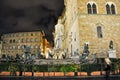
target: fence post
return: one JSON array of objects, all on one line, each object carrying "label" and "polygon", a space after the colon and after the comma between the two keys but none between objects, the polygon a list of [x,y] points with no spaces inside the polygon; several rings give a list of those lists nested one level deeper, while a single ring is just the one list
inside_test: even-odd
[{"label": "fence post", "polygon": [[87,71],[89,77],[90,75],[90,64],[88,64],[88,73]]},{"label": "fence post", "polygon": [[34,76],[34,62],[32,62],[32,76]]},{"label": "fence post", "polygon": [[102,75],[102,69],[103,71],[102,64],[101,62],[100,65],[101,66],[100,69],[101,70],[100,74]]}]

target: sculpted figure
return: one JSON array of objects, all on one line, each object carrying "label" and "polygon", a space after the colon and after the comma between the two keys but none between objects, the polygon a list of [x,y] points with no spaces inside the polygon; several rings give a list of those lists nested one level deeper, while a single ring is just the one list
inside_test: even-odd
[{"label": "sculpted figure", "polygon": [[88,57],[89,53],[89,50],[88,43],[87,45],[85,42],[84,47],[83,53],[85,53]]},{"label": "sculpted figure", "polygon": [[64,27],[62,23],[61,24],[61,19],[58,19],[58,22],[55,26],[55,33],[54,44],[56,49],[58,49],[62,47],[63,34],[63,29]]},{"label": "sculpted figure", "polygon": [[113,41],[110,41],[109,46],[110,49],[113,49]]}]

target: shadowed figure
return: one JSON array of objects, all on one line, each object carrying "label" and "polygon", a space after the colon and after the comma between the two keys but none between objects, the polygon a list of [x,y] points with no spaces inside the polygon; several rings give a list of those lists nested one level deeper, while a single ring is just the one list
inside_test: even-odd
[{"label": "shadowed figure", "polygon": [[87,45],[85,42],[84,47],[83,53],[86,53],[86,56],[90,55],[89,54],[89,50],[88,43]]},{"label": "shadowed figure", "polygon": [[81,56],[80,57],[80,62],[84,63],[88,62],[88,56],[90,52],[89,51],[88,43],[87,45],[85,42],[83,52]]},{"label": "shadowed figure", "polygon": [[111,62],[109,58],[105,58],[106,66],[105,70],[106,72],[106,80],[110,80],[110,72],[111,66]]}]

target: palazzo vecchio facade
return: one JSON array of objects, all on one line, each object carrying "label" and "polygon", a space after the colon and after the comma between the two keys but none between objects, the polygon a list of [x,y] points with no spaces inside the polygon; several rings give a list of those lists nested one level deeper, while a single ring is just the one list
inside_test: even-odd
[{"label": "palazzo vecchio facade", "polygon": [[90,53],[96,53],[98,57],[105,57],[109,49],[109,45],[110,41],[113,41],[113,47],[116,51],[116,54],[119,59],[120,57],[120,0],[64,0],[65,7],[64,11],[62,15],[63,23],[65,27],[64,36],[65,36],[64,45],[63,47],[68,49],[69,53],[73,53],[77,48],[81,54],[83,51],[84,45],[86,42],[89,46],[89,49]]}]

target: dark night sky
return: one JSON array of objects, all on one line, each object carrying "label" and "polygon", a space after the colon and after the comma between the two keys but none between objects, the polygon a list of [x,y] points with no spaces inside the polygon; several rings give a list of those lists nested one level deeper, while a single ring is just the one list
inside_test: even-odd
[{"label": "dark night sky", "polygon": [[29,31],[44,30],[44,31],[46,34],[48,39],[52,38],[51,33],[53,31],[54,27],[55,23],[56,24],[58,16],[60,15],[64,7],[64,0],[0,0],[0,34],[6,33],[17,32]]}]

